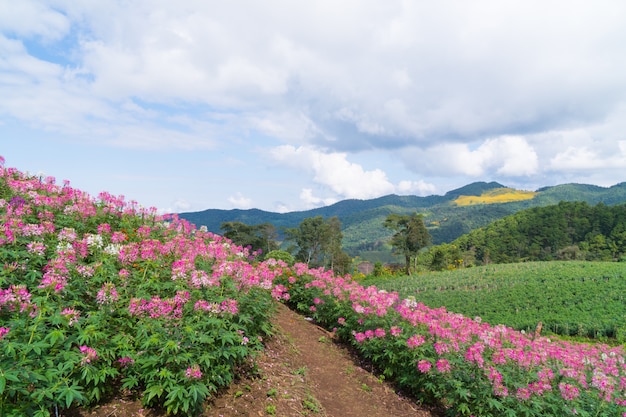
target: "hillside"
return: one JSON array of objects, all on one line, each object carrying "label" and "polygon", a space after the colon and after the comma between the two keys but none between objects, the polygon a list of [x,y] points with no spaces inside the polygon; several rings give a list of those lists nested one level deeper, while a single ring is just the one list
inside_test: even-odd
[{"label": "hillside", "polygon": [[[626,202],[626,182],[607,187],[582,184],[566,184],[541,188],[532,193],[532,198],[503,202],[501,198],[486,198],[493,195],[528,196],[528,192],[512,189],[496,182],[476,182],[448,192],[444,195],[432,195],[427,197],[390,195],[368,200],[353,199],[341,201],[332,205],[305,211],[282,213],[269,212],[256,209],[244,210],[237,209],[233,210],[210,209],[198,212],[179,213],[179,216],[199,226],[204,225],[213,233],[221,233],[220,225],[225,222],[234,221],[250,224],[271,223],[279,229],[287,227],[295,227],[305,218],[318,216],[327,217],[337,216],[342,222],[344,238],[343,243],[344,249],[351,255],[374,261],[394,261],[386,244],[391,232],[383,227],[384,220],[389,213],[407,214],[417,212],[424,215],[427,227],[432,236],[434,244],[447,243],[470,231],[486,225],[498,219],[527,208],[552,205],[564,201],[583,201],[593,205],[601,202],[608,205],[613,205]],[[474,204],[460,205],[456,202],[464,196],[483,197],[475,200]]]},{"label": "hillside", "polygon": [[546,261],[558,259],[568,260],[575,259],[610,261],[626,257],[626,204],[612,205],[601,204],[591,205],[585,202],[567,202],[563,201],[555,205],[527,209],[494,221],[487,226],[472,231],[451,242],[455,248],[461,252],[461,259],[471,259],[471,263],[485,264],[492,263],[504,263],[528,261]]}]

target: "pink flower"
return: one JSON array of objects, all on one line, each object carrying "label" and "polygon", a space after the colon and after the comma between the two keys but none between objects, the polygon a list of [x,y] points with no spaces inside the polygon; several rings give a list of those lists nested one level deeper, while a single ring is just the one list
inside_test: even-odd
[{"label": "pink flower", "polygon": [[573,386],[573,385],[561,382],[559,385],[559,389],[563,398],[570,401],[575,399],[579,397],[580,393],[577,387]]},{"label": "pink flower", "polygon": [[198,365],[193,365],[192,367],[188,367],[186,370],[185,375],[188,379],[198,379],[202,378],[202,373]]},{"label": "pink flower", "polygon": [[359,343],[361,343],[367,339],[366,335],[364,333],[360,332],[356,333],[354,333],[355,340]]},{"label": "pink flower", "polygon": [[409,348],[415,348],[425,343],[425,339],[424,336],[420,335],[413,335],[407,340],[407,344]]},{"label": "pink flower", "polygon": [[10,330],[10,328],[8,327],[0,327],[0,341]]},{"label": "pink flower", "polygon": [[93,361],[97,360],[98,356],[96,350],[90,347],[84,345],[79,347],[80,351],[84,354],[84,356],[81,361],[81,365],[84,365]]},{"label": "pink flower", "polygon": [[97,229],[99,234],[107,234],[111,233],[111,229],[110,225],[106,223],[99,224]]},{"label": "pink flower", "polygon": [[432,363],[427,360],[423,359],[419,361],[418,362],[417,366],[418,370],[422,373],[426,373],[429,372],[432,367]]},{"label": "pink flower", "polygon": [[81,313],[73,308],[65,308],[65,309],[61,311],[61,315],[68,319],[68,325],[71,327],[78,322]]},{"label": "pink flower", "polygon": [[441,358],[436,363],[437,370],[441,373],[447,373],[451,371],[451,366],[448,360]]},{"label": "pink flower", "polygon": [[44,243],[35,241],[28,244],[27,247],[28,252],[39,256],[43,256],[45,252],[46,247]]},{"label": "pink flower", "polygon": [[128,357],[123,357],[119,359],[118,360],[117,362],[124,368],[125,368],[133,364],[134,364],[134,360],[132,358]]},{"label": "pink flower", "polygon": [[96,301],[100,304],[111,304],[117,301],[119,297],[116,288],[114,284],[110,282],[106,282],[108,283],[103,284],[101,288],[98,292],[96,297]]},{"label": "pink flower", "polygon": [[127,239],[126,235],[122,232],[114,232],[111,237],[111,242],[114,243],[119,243],[123,242]]},{"label": "pink flower", "polygon": [[236,299],[228,299],[224,301],[223,301],[220,306],[222,312],[226,312],[235,315],[238,313],[238,303]]},{"label": "pink flower", "polygon": [[402,332],[402,330],[400,327],[396,326],[392,326],[390,330],[390,333],[395,337],[399,336]]},{"label": "pink flower", "polygon": [[526,388],[518,388],[516,396],[519,399],[523,400],[527,400],[530,398],[531,394],[531,393],[530,389]]}]

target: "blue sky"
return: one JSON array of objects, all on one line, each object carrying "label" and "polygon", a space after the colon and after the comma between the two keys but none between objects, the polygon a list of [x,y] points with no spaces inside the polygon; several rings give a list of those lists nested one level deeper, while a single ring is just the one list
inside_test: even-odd
[{"label": "blue sky", "polygon": [[66,181],[95,196],[102,190],[170,212],[200,211],[209,208],[257,208],[281,212],[314,208],[348,198],[368,199],[392,193],[420,195],[441,194],[474,181],[497,181],[508,186],[529,190],[548,185],[575,182],[609,186],[626,180],[626,3],[619,0],[579,1],[369,1],[179,1],[141,0],[76,2],[72,0],[0,0],[0,153],[8,166]]}]

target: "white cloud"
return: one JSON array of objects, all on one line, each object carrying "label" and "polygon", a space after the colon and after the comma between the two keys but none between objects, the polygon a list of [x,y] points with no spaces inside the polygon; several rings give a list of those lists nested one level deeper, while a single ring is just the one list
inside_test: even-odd
[{"label": "white cloud", "polygon": [[463,175],[471,177],[515,177],[530,176],[537,173],[539,167],[537,154],[534,148],[529,144],[525,138],[517,136],[505,136],[486,140],[476,148],[472,150],[469,145],[457,143],[437,145],[424,151],[416,150],[409,152],[404,156],[404,160],[408,167],[416,172],[427,175],[446,176]]},{"label": "white cloud", "polygon": [[192,207],[192,206],[187,200],[183,199],[179,199],[174,202],[173,206],[174,208],[173,212],[184,212],[189,211]]},{"label": "white cloud", "polygon": [[[626,86],[626,61],[620,40],[626,35],[622,22],[626,7],[622,2],[608,2],[605,7],[589,8],[585,2],[553,2],[550,7],[530,1],[512,6],[483,1],[469,4],[447,1],[432,3],[391,0],[387,2],[366,1],[341,3],[326,1],[293,5],[277,1],[187,5],[141,0],[129,3],[78,3],[59,0],[49,5],[24,0],[19,2],[2,1],[0,16],[19,16],[5,21],[3,32],[74,42],[66,53],[73,60],[64,68],[53,68],[65,75],[52,76],[63,92],[34,107],[43,120],[51,119],[49,102],[77,103],[83,111],[70,107],[69,117],[118,118],[122,104],[132,97],[167,106],[198,102],[230,112],[233,117],[224,123],[224,130],[242,126],[297,144],[319,140],[336,150],[383,148],[406,145],[429,147],[442,141],[470,144],[478,137],[496,137],[541,125],[553,130],[563,128],[573,120],[599,120],[618,104]],[[345,124],[373,137],[346,142]],[[69,85],[80,80],[94,101],[85,107],[83,89],[70,92]],[[507,164],[504,172],[520,170],[518,166]],[[42,80],[38,79],[30,86],[34,89]],[[64,86],[61,77],[71,77]]]},{"label": "white cloud", "polygon": [[289,145],[282,145],[271,150],[270,155],[276,161],[293,168],[309,170],[314,173],[313,179],[316,183],[326,186],[336,194],[345,198],[358,198],[363,199],[375,197],[393,192],[394,188],[382,170],[376,169],[369,171],[364,170],[362,166],[348,161],[346,153],[325,153],[311,147],[304,146],[296,147]]},{"label": "white cloud", "polygon": [[0,3],[0,28],[5,32],[25,37],[40,36],[46,41],[56,40],[67,34],[69,30],[70,23],[67,17],[62,13],[40,2],[25,0],[16,1],[8,0],[2,0]]},{"label": "white cloud", "polygon": [[403,180],[398,183],[397,188],[397,192],[400,194],[416,195],[423,196],[436,194],[435,193],[437,189],[434,184],[428,183],[422,180],[416,181]]},{"label": "white cloud", "polygon": [[404,194],[431,195],[435,193],[436,189],[435,185],[422,180],[415,181],[409,180],[401,180],[396,186],[389,181],[385,172],[379,169],[365,170],[361,165],[348,161],[346,153],[326,153],[311,147],[302,146],[297,148],[290,145],[283,145],[273,148],[270,155],[273,160],[285,166],[298,170],[304,170],[313,172],[313,181],[333,192],[331,197],[321,197],[314,195],[312,188],[303,188],[300,197],[307,207],[313,207],[332,204],[340,199],[354,198],[359,199],[367,199],[395,193]]},{"label": "white cloud", "polygon": [[509,177],[528,176],[537,173],[538,167],[538,161],[536,152],[527,142],[523,137],[515,136],[506,136],[488,140],[476,151],[483,154],[483,159],[488,167],[496,166],[496,174]]},{"label": "white cloud", "polygon": [[253,204],[253,202],[251,199],[244,196],[239,192],[238,192],[234,195],[230,195],[232,196],[228,197],[228,201],[234,208],[243,209],[247,209],[252,208]]},{"label": "white cloud", "polygon": [[334,204],[338,200],[334,198],[323,198],[317,197],[313,195],[313,190],[309,188],[303,188],[301,192],[299,197],[301,201],[305,204],[305,207],[310,208],[318,207],[323,206]]},{"label": "white cloud", "polygon": [[564,151],[559,153],[550,160],[550,169],[557,171],[576,171],[605,170],[615,168],[626,169],[626,140],[616,142],[616,147],[610,155],[603,155],[600,153],[601,149],[592,149],[587,146],[575,147],[569,147]]}]

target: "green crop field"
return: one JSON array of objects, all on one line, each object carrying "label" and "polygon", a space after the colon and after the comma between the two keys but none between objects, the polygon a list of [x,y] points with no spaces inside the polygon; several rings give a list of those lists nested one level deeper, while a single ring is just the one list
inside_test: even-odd
[{"label": "green crop field", "polygon": [[372,284],[382,289],[398,292],[403,299],[411,296],[433,309],[444,306],[447,310],[471,317],[478,317],[491,324],[503,324],[519,330],[534,331],[538,323],[542,322],[544,332],[554,333],[562,335],[601,338],[606,337],[624,340],[626,331],[626,264],[610,262],[562,262],[552,261],[493,265],[449,271],[426,273],[408,277],[365,280],[364,285]]}]

